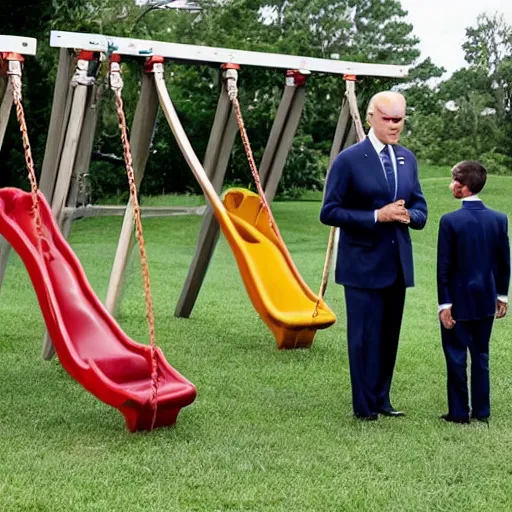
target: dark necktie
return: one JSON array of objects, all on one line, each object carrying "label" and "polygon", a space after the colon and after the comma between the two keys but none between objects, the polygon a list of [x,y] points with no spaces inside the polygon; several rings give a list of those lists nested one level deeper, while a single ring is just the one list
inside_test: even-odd
[{"label": "dark necktie", "polygon": [[393,201],[395,198],[395,190],[396,186],[394,170],[389,151],[389,146],[387,145],[381,150],[380,157],[384,168],[389,190],[391,195]]}]

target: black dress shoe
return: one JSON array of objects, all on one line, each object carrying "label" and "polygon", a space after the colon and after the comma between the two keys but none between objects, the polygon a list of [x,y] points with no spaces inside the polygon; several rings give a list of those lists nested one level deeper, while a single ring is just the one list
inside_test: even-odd
[{"label": "black dress shoe", "polygon": [[489,422],[489,417],[485,417],[473,416],[470,418],[472,419],[479,422],[486,423],[488,426]]},{"label": "black dress shoe", "polygon": [[371,413],[371,414],[367,416],[363,416],[355,414],[354,417],[359,420],[362,421],[373,421],[378,420],[378,414],[376,413]]},{"label": "black dress shoe", "polygon": [[405,412],[401,411],[398,411],[392,408],[390,409],[380,410],[379,413],[385,416],[392,417],[396,417],[405,416]]},{"label": "black dress shoe", "polygon": [[444,414],[440,416],[440,419],[444,420],[444,421],[456,423],[461,424],[469,424],[470,422],[469,417],[466,418],[462,417],[459,418],[450,416],[449,414]]}]

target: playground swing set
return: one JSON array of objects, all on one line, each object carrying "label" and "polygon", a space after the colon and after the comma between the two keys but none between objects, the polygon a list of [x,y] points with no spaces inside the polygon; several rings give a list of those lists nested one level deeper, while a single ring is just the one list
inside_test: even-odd
[{"label": "playground swing set", "polygon": [[[221,229],[233,252],[241,276],[253,306],[274,335],[279,349],[310,348],[317,330],[327,328],[335,322],[335,316],[323,300],[329,272],[335,229],[331,229],[319,294],[315,294],[303,280],[290,255],[270,209],[305,101],[305,82],[310,72],[337,73],[345,78],[346,89],[330,154],[330,165],[341,149],[364,137],[355,94],[356,75],[404,77],[407,70],[397,66],[357,63],[253,52],[65,32],[52,32],[50,42],[60,53],[49,132],[39,186],[36,180],[22,104],[22,56],[36,55],[35,39],[0,35],[0,148],[12,104],[16,109],[32,192],[11,188],[0,189],[0,233],[5,239],[0,246],[0,286],[6,269],[9,246],[13,247],[25,264],[34,287],[48,331],[43,343],[43,358],[48,359],[56,352],[64,368],[93,395],[123,412],[129,431],[147,430],[174,424],[181,409],[194,401],[197,389],[168,363],[155,341],[155,323],[146,251],[137,192],[144,174],[159,105],[185,158],[208,200],[195,254],[175,312],[178,317],[190,316]],[[97,71],[106,59],[109,65],[109,85],[114,94],[130,192],[104,306],[95,294],[67,240],[77,208],[77,191],[90,162],[96,121]],[[168,59],[218,65],[222,86],[203,165],[195,154],[178,117],[164,80],[164,64]],[[285,88],[259,169],[254,161],[238,98],[237,80],[241,64],[286,69]],[[134,226],[141,260],[150,343],[144,346],[128,338],[113,317],[121,294],[123,278],[134,241]],[[121,57],[144,59],[141,91],[129,139],[122,98]],[[258,194],[242,188],[229,189],[219,197],[236,132],[239,130]]]}]

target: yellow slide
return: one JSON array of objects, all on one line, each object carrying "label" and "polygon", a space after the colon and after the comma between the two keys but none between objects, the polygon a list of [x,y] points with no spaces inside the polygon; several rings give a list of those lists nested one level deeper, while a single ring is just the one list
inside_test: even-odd
[{"label": "yellow slide", "polygon": [[331,326],[336,320],[335,316],[322,299],[317,305],[318,297],[311,291],[298,272],[285,245],[275,234],[270,225],[268,213],[261,205],[259,196],[245,189],[230,189],[225,194],[223,203],[219,198],[190,144],[177,115],[167,90],[163,75],[155,72],[155,82],[161,106],[178,143],[191,169],[212,206],[216,217],[236,259],[243,281],[254,307],[275,336],[279,348],[310,347],[317,330]]},{"label": "yellow slide", "polygon": [[[279,348],[311,347],[316,330],[331,326],[337,320],[324,301],[320,301],[314,317],[317,298],[301,277],[285,245],[275,234],[270,226],[268,214],[262,205],[258,195],[246,189],[230,189],[225,193],[223,203],[227,210],[230,222],[221,221],[221,228],[233,251],[244,283],[254,307],[275,336]],[[217,215],[218,219],[226,220],[223,215]]]}]

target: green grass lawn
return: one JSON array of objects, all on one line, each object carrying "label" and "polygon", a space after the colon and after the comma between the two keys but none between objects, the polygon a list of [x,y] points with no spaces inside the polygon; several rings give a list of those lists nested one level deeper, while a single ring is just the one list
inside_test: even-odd
[{"label": "green grass lawn", "polygon": [[[493,419],[489,428],[481,423],[464,426],[442,423],[437,417],[446,410],[445,372],[436,311],[435,264],[437,230],[440,215],[459,206],[449,195],[446,171],[422,169],[423,187],[431,212],[426,230],[413,233],[417,287],[409,290],[392,396],[394,406],[407,411],[407,417],[362,424],[352,419],[342,287],[330,283],[325,298],[339,316],[333,328],[319,332],[311,350],[277,352],[274,339],[250,305],[228,245],[221,239],[191,319],[174,319],[173,312],[193,254],[201,219],[197,217],[156,218],[144,220],[156,314],[158,343],[171,363],[198,387],[197,401],[181,412],[175,428],[136,434],[127,432],[122,415],[94,398],[69,377],[56,360],[47,363],[40,358],[43,321],[25,269],[16,255],[12,256],[1,293],[0,326],[0,510],[5,511],[368,511],[510,511],[512,507],[512,381],[511,318],[496,323],[491,349]],[[318,225],[319,201],[275,203],[273,212],[301,274],[315,291],[319,286],[329,228]],[[104,299],[122,218],[97,218],[75,222],[70,241],[100,299]],[[148,342],[139,263],[134,256],[118,320],[133,339]],[[512,214],[512,178],[491,177],[483,197],[490,206]]]}]

